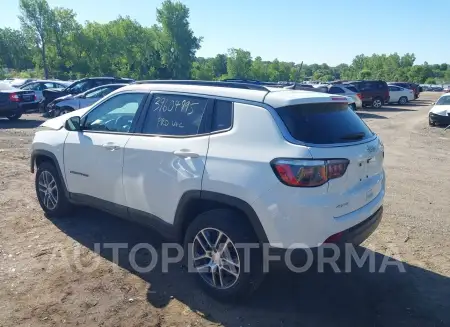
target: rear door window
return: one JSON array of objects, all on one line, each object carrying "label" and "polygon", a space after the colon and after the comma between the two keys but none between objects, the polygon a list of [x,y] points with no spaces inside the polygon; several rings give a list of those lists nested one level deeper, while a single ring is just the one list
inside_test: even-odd
[{"label": "rear door window", "polygon": [[275,109],[285,124],[292,137],[299,141],[314,144],[324,144],[345,143],[359,141],[369,138],[374,135],[369,128],[349,106],[345,103],[314,103],[310,104],[303,104],[277,108]]},{"label": "rear door window", "polygon": [[188,96],[171,94],[154,94],[144,123],[143,133],[147,134],[177,136],[192,136],[204,133],[205,125],[204,116],[208,102],[206,98]]}]

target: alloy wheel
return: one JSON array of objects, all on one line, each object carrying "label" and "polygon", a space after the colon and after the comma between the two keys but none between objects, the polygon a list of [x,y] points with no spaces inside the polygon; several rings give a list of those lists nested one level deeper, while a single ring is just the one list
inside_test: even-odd
[{"label": "alloy wheel", "polygon": [[54,210],[58,203],[58,190],[55,178],[53,176],[49,171],[45,170],[39,176],[38,184],[39,196],[42,202],[46,208],[50,210]]},{"label": "alloy wheel", "polygon": [[198,232],[193,241],[192,252],[193,264],[202,278],[212,287],[220,289],[226,289],[231,287],[238,281],[240,274],[240,261],[238,252],[234,244],[228,236],[220,230],[213,228],[204,228]]},{"label": "alloy wheel", "polygon": [[381,108],[382,104],[381,100],[377,99],[373,101],[373,107],[376,108]]}]

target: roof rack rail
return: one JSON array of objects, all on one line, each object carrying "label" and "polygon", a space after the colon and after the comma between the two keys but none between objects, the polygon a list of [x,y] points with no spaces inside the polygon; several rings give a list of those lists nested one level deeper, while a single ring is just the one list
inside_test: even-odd
[{"label": "roof rack rail", "polygon": [[269,91],[265,86],[249,83],[240,82],[216,81],[212,81],[190,80],[143,80],[141,81],[135,81],[134,85],[135,84],[168,84],[191,85],[207,86],[218,87],[223,87],[234,88],[255,90],[259,90],[268,92]]}]

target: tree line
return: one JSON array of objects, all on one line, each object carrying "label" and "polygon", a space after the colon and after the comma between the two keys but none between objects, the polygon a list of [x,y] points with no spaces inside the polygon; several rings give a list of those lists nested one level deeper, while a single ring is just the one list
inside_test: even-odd
[{"label": "tree line", "polygon": [[[226,54],[218,54],[212,58],[196,57],[196,51],[201,47],[202,37],[195,36],[189,24],[189,8],[177,1],[165,0],[160,7],[156,9],[156,24],[150,27],[144,26],[129,17],[119,17],[113,21],[103,24],[96,22],[79,23],[73,10],[60,7],[51,8],[46,0],[19,0],[21,29],[0,28],[0,68],[7,68],[16,75],[23,76],[65,79],[75,79],[88,76],[118,76],[139,79],[186,79],[219,80],[227,78],[241,78],[268,81],[294,81],[299,82],[309,79],[320,81],[364,79],[380,79],[388,81],[405,81],[430,84],[450,82],[450,66],[445,63],[431,65],[426,62],[421,65],[415,64],[415,55],[408,53],[402,56],[396,53],[366,56],[362,54],[355,57],[351,64],[342,64],[332,67],[326,64],[308,64],[277,61],[265,61],[259,56],[253,57],[248,50],[231,48]],[[5,69],[0,69],[0,75],[5,73]]]}]

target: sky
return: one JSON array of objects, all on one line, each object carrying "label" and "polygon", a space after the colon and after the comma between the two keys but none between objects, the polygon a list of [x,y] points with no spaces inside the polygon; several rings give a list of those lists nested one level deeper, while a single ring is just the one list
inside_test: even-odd
[{"label": "sky", "polygon": [[[190,10],[190,23],[195,35],[204,37],[201,48],[196,56],[211,57],[219,53],[226,53],[229,48],[241,48],[251,52],[253,57],[261,56],[263,60],[272,60],[276,58],[281,61],[310,64],[315,63],[326,63],[332,66],[342,63],[350,63],[355,56],[361,54],[369,55],[396,52],[400,55],[410,52],[416,55],[416,64],[423,64],[424,60],[430,64],[450,62],[450,0],[338,0],[279,0],[275,1],[263,0],[181,0]],[[60,6],[73,9],[77,14],[77,19],[82,23],[86,21],[108,22],[120,15],[129,16],[145,26],[150,26],[156,23],[156,8],[160,6],[162,0],[47,0],[51,7]],[[0,27],[20,28],[18,0],[0,0]]]}]

